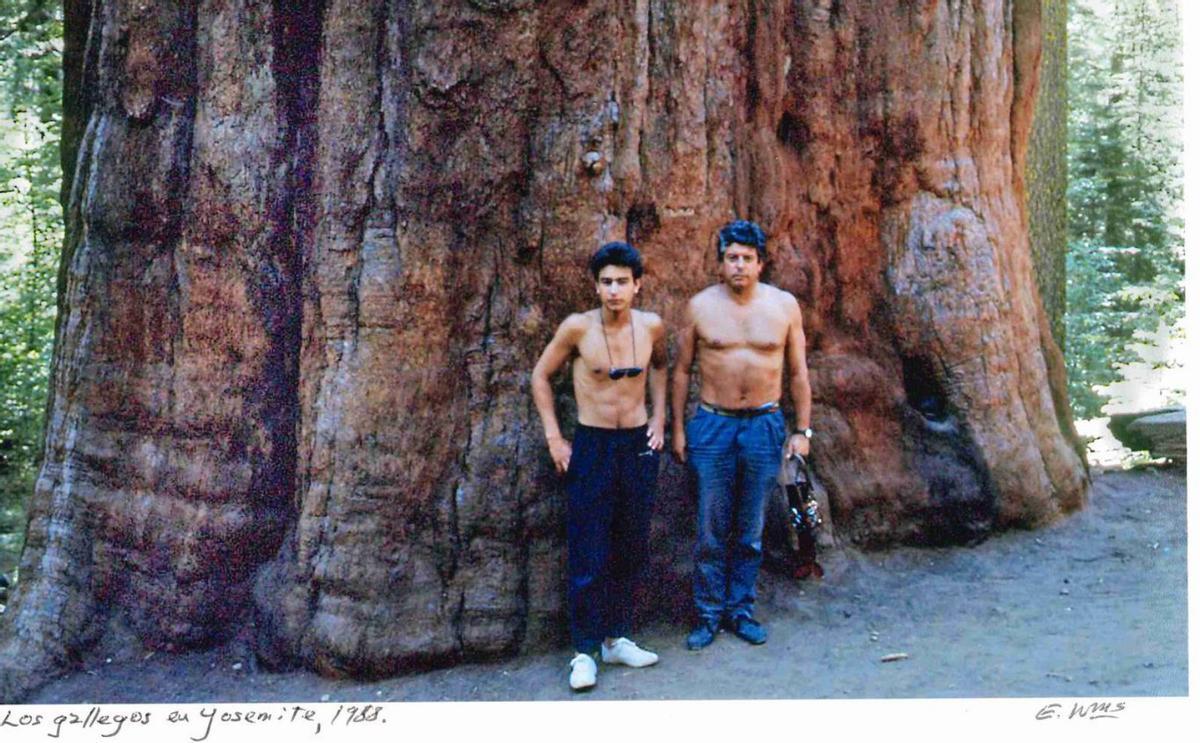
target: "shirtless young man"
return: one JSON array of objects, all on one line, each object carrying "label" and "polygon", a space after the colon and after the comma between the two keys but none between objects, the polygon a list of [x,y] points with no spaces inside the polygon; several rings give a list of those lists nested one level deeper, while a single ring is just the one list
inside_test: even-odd
[{"label": "shirtless young man", "polygon": [[[806,364],[801,311],[792,294],[758,282],[766,257],[764,232],[754,223],[740,220],[728,224],[719,231],[717,252],[721,282],[696,293],[687,306],[672,383],[672,448],[679,461],[688,461],[697,475],[699,493],[693,593],[699,621],[687,639],[687,648],[695,651],[710,644],[722,625],[749,643],[763,644],[767,631],[753,619],[756,577],[762,560],[762,537],[767,499],[776,482],[782,450],[804,456],[809,453],[811,396]],[[683,421],[693,360],[699,357],[700,403],[685,432]],[[779,404],[783,387],[785,361],[797,425],[789,431]]]},{"label": "shirtless young man", "polygon": [[[629,641],[634,589],[648,558],[649,527],[664,436],[666,405],[666,328],[658,315],[632,309],[633,298],[640,290],[643,265],[639,253],[627,243],[608,243],[594,254],[589,265],[601,304],[597,309],[569,316],[560,326],[531,373],[533,397],[545,431],[548,448],[558,472],[565,473],[568,498],[568,601],[570,631],[575,653],[570,665],[569,687],[578,690],[595,685],[597,650],[604,662],[643,668],[658,661],[658,656]],[[579,419],[573,444],[563,438],[555,412],[550,377],[570,357]],[[653,412],[646,417],[647,376]]]}]

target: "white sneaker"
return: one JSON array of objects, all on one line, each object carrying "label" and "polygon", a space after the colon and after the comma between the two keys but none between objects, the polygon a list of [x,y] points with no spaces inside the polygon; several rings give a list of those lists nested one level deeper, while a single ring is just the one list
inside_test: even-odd
[{"label": "white sneaker", "polygon": [[570,662],[570,669],[569,684],[572,690],[580,690],[592,687],[596,684],[597,666],[592,656],[578,652]]},{"label": "white sneaker", "polygon": [[637,668],[644,667],[655,664],[659,659],[657,654],[643,649],[627,638],[621,637],[614,641],[611,648],[606,644],[601,645],[601,658],[604,663],[613,664],[620,664]]}]

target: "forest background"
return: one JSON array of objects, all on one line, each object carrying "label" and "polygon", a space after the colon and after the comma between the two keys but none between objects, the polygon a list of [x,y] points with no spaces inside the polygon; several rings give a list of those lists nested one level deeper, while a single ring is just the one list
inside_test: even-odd
[{"label": "forest background", "polygon": [[[1073,0],[1067,4],[1067,201],[1036,206],[1067,209],[1065,312],[1056,333],[1063,339],[1073,412],[1084,438],[1101,437],[1108,413],[1181,403],[1184,289],[1181,29],[1177,0]],[[62,117],[62,7],[52,0],[0,0],[0,572],[12,580],[24,530],[24,501],[32,492],[40,455],[58,291],[58,266],[63,234],[60,144]]]}]

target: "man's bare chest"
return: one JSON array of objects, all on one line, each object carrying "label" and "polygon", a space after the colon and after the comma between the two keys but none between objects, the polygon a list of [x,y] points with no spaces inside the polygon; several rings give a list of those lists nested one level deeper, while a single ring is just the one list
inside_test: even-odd
[{"label": "man's bare chest", "polygon": [[707,312],[697,319],[696,328],[699,341],[703,347],[715,350],[749,349],[769,353],[782,349],[786,343],[787,333],[787,321],[780,313],[765,311],[754,312],[746,310],[732,311],[716,308],[711,312]]},{"label": "man's bare chest", "polygon": [[633,332],[627,324],[624,328],[603,330],[597,325],[587,331],[576,345],[574,363],[575,373],[583,371],[597,378],[607,379],[610,368],[641,367],[648,365],[652,342],[645,331],[637,327]]}]

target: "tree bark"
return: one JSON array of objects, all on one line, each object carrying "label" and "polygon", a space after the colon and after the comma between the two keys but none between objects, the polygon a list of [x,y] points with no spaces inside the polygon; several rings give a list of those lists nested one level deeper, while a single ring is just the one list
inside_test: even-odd
[{"label": "tree bark", "polygon": [[[564,610],[564,502],[528,392],[529,370],[560,319],[595,302],[585,260],[606,239],[630,238],[647,257],[643,304],[677,327],[687,297],[715,279],[714,231],[732,216],[757,219],[770,233],[771,281],[797,295],[804,310],[814,397],[814,457],[841,539],[864,546],[966,542],[1002,528],[1040,526],[1085,502],[1087,469],[1074,451],[1061,362],[1038,298],[1029,246],[1024,177],[1041,48],[1041,0],[605,1],[472,0],[468,2],[211,0],[177,5],[113,2],[67,18],[69,30],[88,25],[83,74],[91,105],[66,107],[86,117],[70,196],[64,317],[57,345],[46,462],[38,482],[0,678],[2,696],[16,696],[80,651],[110,616],[129,622],[148,646],[174,648],[217,641],[252,608],[262,658],[275,665],[301,664],[328,674],[383,675],[559,641]],[[690,516],[682,467],[667,466],[656,521],[656,582],[645,604],[677,619],[686,608]],[[559,380],[560,417],[573,421],[568,380]]]},{"label": "tree bark", "polygon": [[1055,342],[1060,349],[1064,347],[1064,316],[1066,308],[1066,270],[1065,259],[1068,239],[1067,194],[1067,2],[1063,0],[1042,0],[1043,23],[1042,46],[1038,91],[1026,173],[1030,244],[1039,291]]}]

